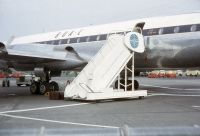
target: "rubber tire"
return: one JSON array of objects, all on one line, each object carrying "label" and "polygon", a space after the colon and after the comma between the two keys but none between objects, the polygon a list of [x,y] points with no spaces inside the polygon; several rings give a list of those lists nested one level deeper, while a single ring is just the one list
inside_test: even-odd
[{"label": "rubber tire", "polygon": [[18,88],[19,87],[23,84],[17,84]]},{"label": "rubber tire", "polygon": [[10,82],[9,79],[6,83],[7,87],[10,87]]},{"label": "rubber tire", "polygon": [[4,80],[2,82],[2,87],[6,87],[6,84]]},{"label": "rubber tire", "polygon": [[47,82],[42,82],[39,87],[39,94],[43,95],[47,92],[49,91],[49,83]]},{"label": "rubber tire", "polygon": [[32,84],[31,82],[30,89],[31,94],[38,94],[39,93],[39,89],[40,83],[38,82],[33,82]]},{"label": "rubber tire", "polygon": [[59,87],[58,83],[54,82],[56,81],[51,81],[53,82],[50,82],[49,87],[49,91],[59,91]]},{"label": "rubber tire", "polygon": [[138,90],[139,86],[139,82],[136,80],[134,80],[134,89],[137,90]]}]

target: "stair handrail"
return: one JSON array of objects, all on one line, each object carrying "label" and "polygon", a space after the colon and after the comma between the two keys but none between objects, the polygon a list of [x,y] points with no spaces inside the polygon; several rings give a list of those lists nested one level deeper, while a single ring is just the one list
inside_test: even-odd
[{"label": "stair handrail", "polygon": [[79,83],[80,86],[85,90],[87,91],[85,92],[89,93],[87,90],[88,89],[84,89],[86,88],[81,85],[85,85],[90,91],[90,92],[95,93],[89,86],[84,83]]}]

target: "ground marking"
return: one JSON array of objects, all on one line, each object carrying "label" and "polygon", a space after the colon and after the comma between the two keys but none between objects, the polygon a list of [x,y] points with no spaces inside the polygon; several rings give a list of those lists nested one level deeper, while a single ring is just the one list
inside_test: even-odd
[{"label": "ground marking", "polygon": [[148,97],[155,96],[174,96],[178,97],[176,96],[181,97],[200,97],[200,95],[186,95],[182,94],[184,95],[178,94],[170,94],[160,93],[157,93],[153,94],[149,94]]},{"label": "ground marking", "polygon": [[179,88],[165,87],[160,86],[150,85],[141,84],[141,86],[146,86],[153,87],[166,89],[177,90],[197,90],[198,91],[199,90],[200,92],[200,89],[196,88],[192,89],[191,88],[189,89]]},{"label": "ground marking", "polygon": [[5,114],[1,114],[0,112],[1,117],[2,116],[14,118],[21,119],[29,120],[38,121],[44,122],[55,123],[61,124],[74,125],[83,126],[92,127],[107,128],[119,129],[119,127],[113,126],[107,126],[101,125],[87,124],[81,123],[67,122],[62,121],[50,120],[44,119],[34,118],[19,116]]},{"label": "ground marking", "polygon": [[84,105],[91,104],[89,103],[81,103],[77,104],[72,104],[68,105],[70,104],[66,105],[54,106],[48,107],[44,107],[36,108],[28,109],[18,110],[14,110],[8,111],[0,112],[0,114],[13,113],[19,112],[34,111],[39,110],[52,109],[59,108],[68,107],[72,107]]},{"label": "ground marking", "polygon": [[191,107],[196,108],[200,108],[200,106],[194,105]]}]

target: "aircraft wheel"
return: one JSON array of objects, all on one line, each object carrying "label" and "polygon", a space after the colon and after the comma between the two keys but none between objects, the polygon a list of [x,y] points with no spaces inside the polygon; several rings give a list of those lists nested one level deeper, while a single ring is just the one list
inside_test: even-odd
[{"label": "aircraft wheel", "polygon": [[42,96],[43,95],[48,91],[49,91],[49,83],[47,82],[42,82],[39,88],[39,92]]},{"label": "aircraft wheel", "polygon": [[134,89],[137,90],[138,90],[139,86],[139,82],[136,80],[134,80]]},{"label": "aircraft wheel", "polygon": [[59,91],[59,88],[58,83],[54,82],[56,81],[51,81],[53,82],[50,82],[49,87],[49,91]]},{"label": "aircraft wheel", "polygon": [[41,83],[37,82],[33,82],[32,84],[31,82],[30,89],[31,94],[38,94],[39,90],[39,84]]}]

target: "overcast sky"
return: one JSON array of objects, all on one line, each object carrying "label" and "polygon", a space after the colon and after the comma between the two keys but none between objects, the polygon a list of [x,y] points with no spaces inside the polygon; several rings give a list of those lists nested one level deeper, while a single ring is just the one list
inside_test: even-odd
[{"label": "overcast sky", "polygon": [[84,26],[100,24],[108,23],[112,22],[129,20],[137,18],[166,15],[170,15],[182,13],[188,13],[196,11],[200,11],[200,0],[0,0],[0,41],[8,40],[12,36],[20,36],[27,35],[44,32],[55,31],[70,28],[74,28]]}]

